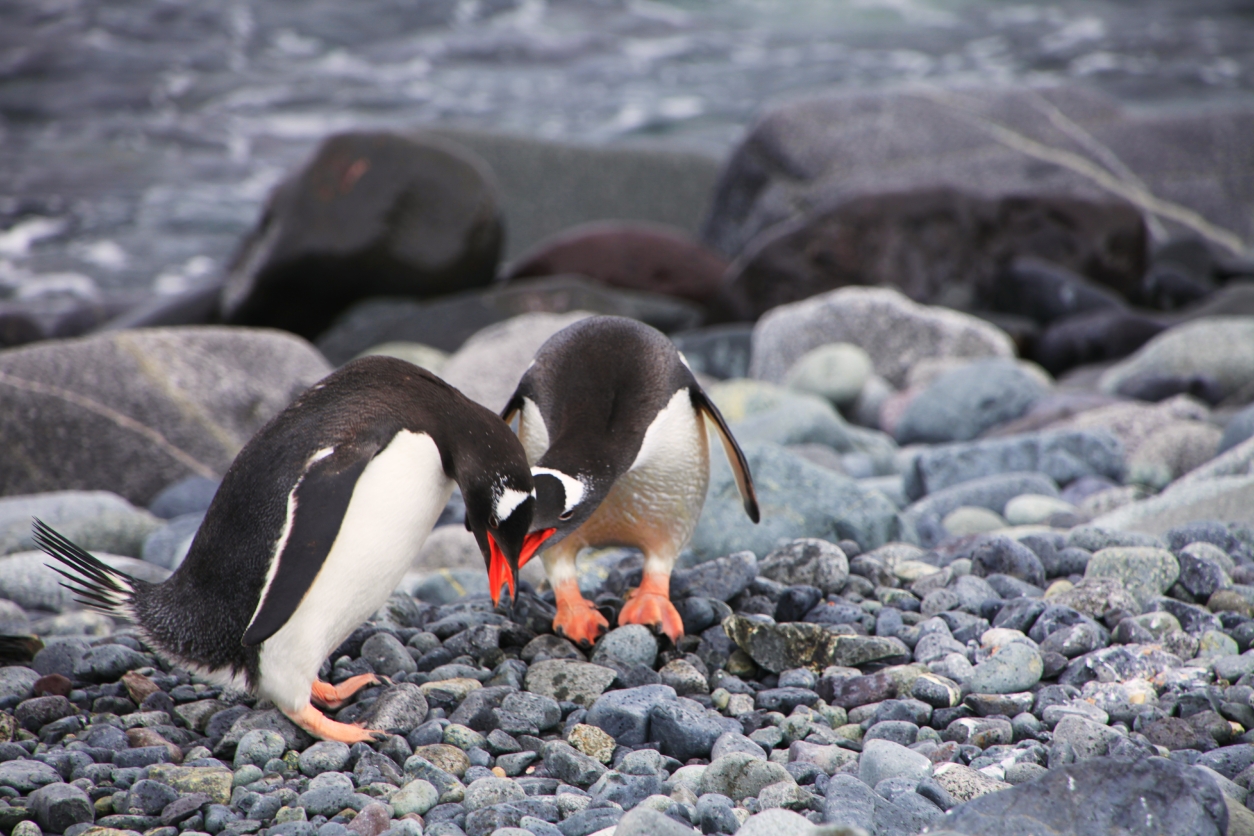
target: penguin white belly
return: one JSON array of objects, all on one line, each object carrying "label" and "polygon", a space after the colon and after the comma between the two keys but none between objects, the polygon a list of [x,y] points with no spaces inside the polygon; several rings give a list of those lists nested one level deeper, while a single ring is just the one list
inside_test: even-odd
[{"label": "penguin white belly", "polygon": [[284,710],[298,709],[309,703],[310,685],[323,661],[357,626],[379,608],[396,587],[438,519],[451,494],[454,483],[443,471],[440,454],[433,440],[426,434],[401,431],[366,467],[358,479],[334,543],[314,581],[288,621],[260,646],[260,693]]},{"label": "penguin white belly", "polygon": [[709,447],[704,418],[693,406],[688,390],[680,389],[649,426],[633,464],[615,483],[600,506],[572,536],[582,545],[597,546],[620,544],[640,547],[650,555],[672,560],[693,533],[705,501],[709,478]]}]

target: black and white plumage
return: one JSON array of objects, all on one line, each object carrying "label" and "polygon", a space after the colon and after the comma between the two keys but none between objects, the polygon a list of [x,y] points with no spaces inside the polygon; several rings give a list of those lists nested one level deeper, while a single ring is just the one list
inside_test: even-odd
[{"label": "black and white plumage", "polygon": [[503,421],[427,371],[394,358],[368,357],[347,364],[310,389],[262,429],[241,451],[224,477],[183,564],[162,584],[145,583],[112,569],[39,523],[35,529],[41,547],[60,562],[83,602],[134,621],[152,647],[171,661],[221,682],[247,688],[273,702],[297,723],[319,736],[345,740],[366,738],[367,732],[328,720],[309,705],[311,695],[332,707],[365,681],[338,690],[315,679],[322,660],[387,599],[411,564],[457,483],[465,498],[468,527],[474,532],[491,574],[511,585],[526,545],[534,504],[531,476],[520,443]]},{"label": "black and white plumage", "polygon": [[578,642],[590,644],[608,624],[578,592],[574,558],[583,546],[629,545],[645,552],[644,581],[619,615],[619,623],[641,623],[660,628],[674,639],[682,634],[682,623],[668,596],[669,575],[679,551],[692,535],[703,507],[709,480],[708,424],[718,432],[736,479],[747,515],[756,522],[759,514],[749,467],[729,428],[669,339],[653,328],[628,318],[602,316],[586,318],[558,332],[540,348],[502,414],[508,421],[517,415],[519,436],[532,467],[538,501],[533,529],[553,532],[543,553],[546,571],[559,600],[555,629]]}]

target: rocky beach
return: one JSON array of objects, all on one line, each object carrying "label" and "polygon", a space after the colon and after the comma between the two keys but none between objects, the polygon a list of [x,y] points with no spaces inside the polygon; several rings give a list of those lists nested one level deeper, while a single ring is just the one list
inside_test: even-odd
[{"label": "rocky beach", "polygon": [[[605,5],[593,20],[612,35],[559,38],[532,20],[569,23],[565,4],[431,4],[417,23],[397,8],[356,29],[332,15],[314,36],[286,6],[199,23],[231,34],[227,44],[190,53],[185,79],[163,74],[164,96],[134,105],[186,145],[201,130],[190,195],[177,198],[171,163],[143,142],[114,153],[118,175],[162,182],[167,202],[89,178],[76,199],[32,199],[56,177],[21,181],[22,199],[0,200],[0,831],[13,836],[1246,836],[1254,833],[1254,107],[1242,69],[1247,53],[1215,37],[1208,66],[1232,95],[1203,108],[1144,108],[1084,80],[1084,18],[1005,17],[998,38],[1043,26],[1058,45],[1024,59],[1011,85],[927,77],[876,90],[836,89],[820,77],[785,101],[770,102],[714,154],[739,109],[685,111],[671,89],[641,123],[702,141],[660,144],[601,134],[571,117],[554,139],[497,90],[501,125],[422,110],[423,118],[363,119],[281,143],[238,120],[239,90],[219,100],[196,85],[226,88],[279,55],[370,77],[376,91],[414,83],[456,90],[456,61],[566,62],[583,72],[572,101],[586,105],[587,75],[748,48],[662,3]],[[489,409],[500,411],[540,345],[565,326],[593,313],[640,319],[671,336],[744,449],[754,474],[762,522],[746,519],[730,467],[713,443],[711,483],[701,519],[670,580],[685,635],[675,644],[636,624],[617,628],[581,649],[552,631],[555,598],[535,560],[523,572],[513,606],[493,607],[478,547],[457,493],[389,601],[326,659],[319,677],[334,684],[368,672],[387,679],[360,692],[333,718],[387,731],[374,745],[316,741],[267,703],[205,680],[159,657],[132,626],[80,606],[37,550],[30,527],[36,516],[116,568],[153,583],[182,563],[220,480],[241,445],[300,394],[337,367],[362,354],[387,354],[426,367]],[[29,8],[19,16],[32,44],[0,69],[3,128],[21,141],[0,153],[0,171],[36,148],[39,124],[81,68],[55,62],[35,47],[58,26],[102,55],[121,55],[117,78],[151,72],[114,20]],[[642,581],[643,555],[623,547],[584,551],[580,590],[613,625],[627,594]],[[77,160],[72,134],[43,125],[49,146]],[[190,38],[197,22],[172,13],[168,29]],[[171,116],[185,96],[217,102]],[[389,40],[389,29],[414,28],[414,40]]]}]

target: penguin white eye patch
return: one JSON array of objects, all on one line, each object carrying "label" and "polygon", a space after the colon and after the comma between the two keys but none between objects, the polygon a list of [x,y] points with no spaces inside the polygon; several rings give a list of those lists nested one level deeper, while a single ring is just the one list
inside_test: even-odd
[{"label": "penguin white eye patch", "polygon": [[516,508],[529,497],[529,493],[507,487],[503,487],[494,504],[494,512],[498,522],[508,519]]},{"label": "penguin white eye patch", "polygon": [[584,484],[577,479],[559,471],[542,467],[536,467],[532,469],[533,475],[548,475],[557,479],[563,486],[565,502],[564,514],[570,513],[581,502],[585,492]]}]

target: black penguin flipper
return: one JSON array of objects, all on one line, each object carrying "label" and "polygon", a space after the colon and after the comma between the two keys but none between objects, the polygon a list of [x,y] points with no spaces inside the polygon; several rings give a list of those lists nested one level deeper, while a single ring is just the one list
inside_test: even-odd
[{"label": "black penguin flipper", "polygon": [[33,520],[33,540],[42,550],[62,565],[46,565],[66,579],[60,585],[75,594],[79,602],[94,609],[122,617],[131,617],[130,604],[139,582],[127,574],[107,565],[40,520]]},{"label": "black penguin flipper", "polygon": [[380,448],[378,444],[346,445],[338,448],[330,455],[311,464],[289,497],[290,528],[285,539],[277,543],[268,583],[263,589],[260,602],[242,638],[244,646],[256,646],[275,634],[294,613],[317,577],[337,537],[358,480],[367,465]]},{"label": "black penguin flipper", "polygon": [[751,473],[746,457],[731,432],[719,410],[699,386],[694,384],[688,388],[694,407],[712,421],[717,429],[743,501],[745,512],[756,525],[760,520],[760,513]]},{"label": "black penguin flipper", "polygon": [[511,424],[516,415],[523,407],[523,397],[520,386],[515,392],[501,412],[501,417],[507,424]]}]

